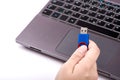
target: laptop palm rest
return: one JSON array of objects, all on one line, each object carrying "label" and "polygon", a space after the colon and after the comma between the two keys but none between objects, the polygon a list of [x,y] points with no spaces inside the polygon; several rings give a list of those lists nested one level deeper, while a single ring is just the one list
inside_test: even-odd
[{"label": "laptop palm rest", "polygon": [[[91,32],[88,32],[89,35],[90,33],[90,39],[96,42],[99,47],[101,51],[101,53],[97,62],[98,66],[98,70],[99,69],[108,73],[110,73],[111,77],[113,75],[117,75],[117,77],[120,77],[120,61],[119,63],[120,59],[120,42],[118,42],[114,40],[111,39],[111,40],[108,38],[104,38],[106,37],[97,34],[97,35]],[[68,59],[71,55],[77,48],[78,42],[77,44],[78,36],[78,35],[80,31],[79,29],[71,29],[66,36],[57,47],[56,50],[57,51],[64,55],[69,56],[67,57]]]}]

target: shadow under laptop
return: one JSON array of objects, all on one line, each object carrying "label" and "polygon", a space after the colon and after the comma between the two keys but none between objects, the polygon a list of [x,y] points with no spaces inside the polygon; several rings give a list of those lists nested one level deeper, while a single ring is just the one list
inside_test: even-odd
[{"label": "shadow under laptop", "polygon": [[47,58],[51,60],[52,61],[57,62],[61,64],[63,64],[65,61],[59,59],[52,56],[46,54],[42,52],[41,51],[41,50],[31,47],[30,48],[23,46],[18,46],[22,49],[28,51],[31,53],[32,51],[32,53],[37,55],[38,56],[42,56],[43,58]]}]

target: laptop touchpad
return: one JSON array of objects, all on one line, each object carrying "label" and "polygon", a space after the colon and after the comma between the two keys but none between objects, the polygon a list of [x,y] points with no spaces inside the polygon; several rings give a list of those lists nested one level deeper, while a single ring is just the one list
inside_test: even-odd
[{"label": "laptop touchpad", "polygon": [[63,40],[56,49],[57,51],[67,56],[68,57],[70,57],[72,53],[76,50],[78,45],[77,41],[78,39],[78,35],[80,31],[79,29],[71,29]]}]

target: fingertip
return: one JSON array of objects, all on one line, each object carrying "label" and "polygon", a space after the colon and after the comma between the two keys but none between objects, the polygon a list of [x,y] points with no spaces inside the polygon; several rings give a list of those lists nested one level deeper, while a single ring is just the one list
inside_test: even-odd
[{"label": "fingertip", "polygon": [[82,51],[80,50],[85,51],[87,50],[87,46],[85,45],[83,45],[79,47],[78,50],[78,51]]},{"label": "fingertip", "polygon": [[100,53],[100,48],[98,46],[94,41],[90,40],[89,39],[89,44],[88,48],[90,49],[94,49],[95,50],[99,53]]},{"label": "fingertip", "polygon": [[94,41],[90,40],[89,41],[89,47],[92,46],[97,46],[97,45]]}]

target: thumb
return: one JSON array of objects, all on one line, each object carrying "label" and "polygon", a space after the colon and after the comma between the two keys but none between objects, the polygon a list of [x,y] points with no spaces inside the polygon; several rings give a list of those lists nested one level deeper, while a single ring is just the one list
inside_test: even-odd
[{"label": "thumb", "polygon": [[74,68],[77,63],[82,59],[85,54],[85,53],[87,50],[87,46],[83,45],[84,46],[79,47],[72,55],[68,60],[68,61],[65,63],[69,65],[69,67]]}]

